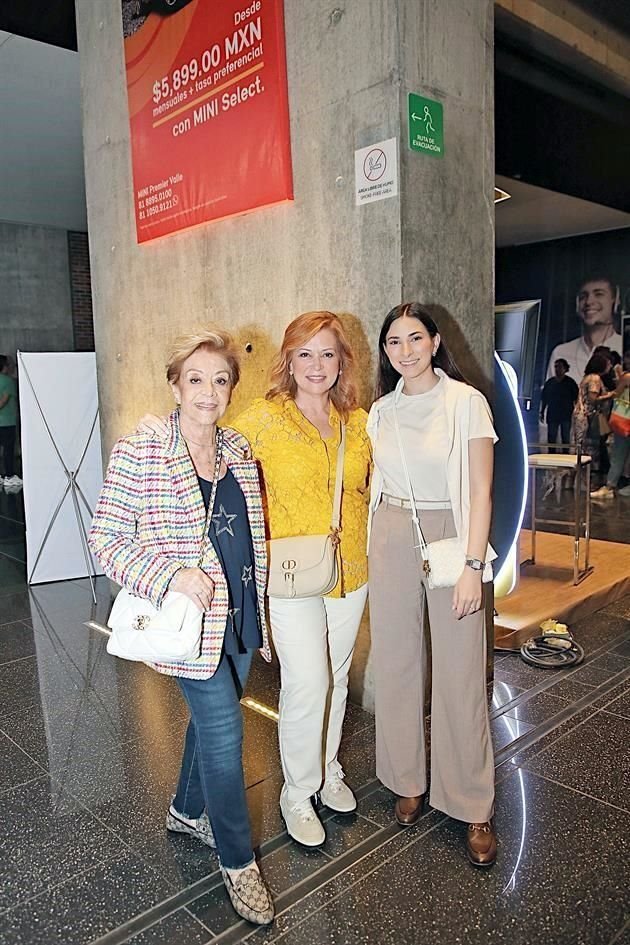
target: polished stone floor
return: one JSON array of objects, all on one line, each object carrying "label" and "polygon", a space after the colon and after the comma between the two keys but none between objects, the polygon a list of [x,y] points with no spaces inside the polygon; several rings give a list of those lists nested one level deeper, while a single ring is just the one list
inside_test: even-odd
[{"label": "polished stone floor", "polygon": [[277,804],[281,780],[275,721],[259,710],[278,706],[277,668],[256,660],[246,694],[258,705],[245,705],[245,766],[250,814],[265,876],[275,893],[279,917],[270,930],[258,930],[237,920],[228,903],[212,852],[188,837],[166,835],[163,820],[178,771],[186,710],[174,680],[107,656],[104,635],[85,626],[86,620],[103,621],[110,605],[109,583],[98,578],[95,606],[86,579],[26,588],[23,564],[11,558],[15,537],[9,528],[0,537],[0,945],[201,945],[212,942],[281,942],[291,945],[391,945],[507,943],[522,945],[630,945],[630,597],[605,608],[572,630],[587,652],[582,667],[556,671],[531,668],[516,655],[502,655],[496,660],[492,723],[496,754],[499,858],[492,871],[474,871],[463,854],[465,826],[429,809],[417,826],[403,831],[392,822],[393,797],[374,777],[374,719],[358,707],[349,706],[341,755],[348,779],[360,799],[356,816],[325,816],[327,839],[320,851],[299,850],[285,835]]},{"label": "polished stone floor", "polygon": [[[563,527],[556,522],[566,522],[566,534],[572,534],[575,514],[575,498],[570,477],[560,478],[558,482],[540,472],[537,475],[537,528],[542,531],[563,532]],[[605,540],[623,543],[630,543],[630,497],[618,493],[614,499],[592,499],[591,504],[591,537],[597,540]],[[531,512],[530,501],[528,497],[524,519],[524,527],[531,528]],[[594,475],[591,490],[597,489],[602,482],[602,477]],[[620,485],[628,484],[626,479],[621,479]]]}]

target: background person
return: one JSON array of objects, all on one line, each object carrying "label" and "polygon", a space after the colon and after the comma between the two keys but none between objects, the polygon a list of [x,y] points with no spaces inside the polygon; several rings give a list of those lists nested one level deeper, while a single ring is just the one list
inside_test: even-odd
[{"label": "background person", "polygon": [[614,396],[614,392],[607,391],[603,382],[602,378],[610,369],[610,361],[604,354],[594,354],[588,361],[585,374],[579,385],[578,398],[575,405],[573,417],[573,424],[576,446],[580,447],[582,452],[592,456],[594,471],[599,472],[601,434],[600,429],[599,414],[600,406],[609,402]]},{"label": "background person", "polygon": [[607,360],[609,365],[608,370],[602,377],[603,384],[607,390],[615,390],[620,374],[618,367],[621,363],[621,357],[617,352],[605,345],[599,345],[594,349],[593,354],[602,354]]},{"label": "background person", "polygon": [[[610,469],[609,443],[611,432],[609,421],[613,400],[601,402],[598,409],[598,416],[600,433],[599,448],[599,471],[601,475],[607,476]],[[611,392],[615,391],[618,381],[614,368],[613,356],[619,357],[617,353],[612,351],[608,346],[601,345],[594,348],[594,354],[602,354],[607,360],[607,369],[601,378],[605,390]]]},{"label": "background person", "polygon": [[[476,866],[491,866],[496,857],[496,842],[492,820],[494,805],[494,767],[486,692],[486,633],[482,578],[485,563],[497,556],[489,544],[494,433],[490,411],[483,394],[463,381],[428,311],[418,303],[395,306],[384,320],[379,339],[378,399],[371,408],[368,427],[374,450],[374,471],[370,503],[369,588],[376,713],[376,775],[398,796],[394,814],[399,825],[414,825],[421,815],[427,783],[424,713],[426,658],[423,628],[425,608],[429,617],[432,665],[430,802],[433,807],[468,824],[466,846],[469,859]],[[455,587],[429,589],[424,575],[394,420],[395,410],[424,538],[428,542],[458,536],[467,550],[466,563]]]},{"label": "background person", "polygon": [[15,454],[17,419],[17,389],[15,380],[11,375],[11,364],[9,358],[4,355],[0,355],[0,447],[4,468],[4,478],[0,476],[0,485],[4,484],[5,488],[9,491],[18,491],[22,486],[22,480],[15,472]]},{"label": "background person", "polygon": [[[613,443],[610,467],[605,484],[591,493],[591,497],[597,499],[607,499],[615,497],[617,490],[618,484],[630,455],[630,429],[626,434],[613,431]],[[630,421],[630,353],[626,353],[623,364],[624,370],[618,380],[614,394],[613,411],[618,401],[623,407],[623,411]],[[630,495],[630,485],[618,490],[620,494],[625,496]]]},{"label": "background person", "polygon": [[[573,410],[578,394],[578,386],[572,378],[568,376],[569,364],[564,358],[559,358],[554,365],[554,376],[545,382],[542,393],[541,400],[540,418],[541,422],[545,422],[545,412],[547,427],[547,442],[555,446],[559,430],[561,437],[561,442],[568,445],[571,441],[571,425]],[[549,452],[555,452],[555,448],[551,448]]]},{"label": "background person", "polygon": [[[367,595],[366,529],[371,453],[366,429],[367,413],[358,406],[354,357],[339,317],[329,311],[304,312],[289,324],[271,370],[271,389],[235,419],[234,426],[248,437],[262,473],[269,538],[327,534],[331,525],[335,473],[342,421],[346,426],[346,435],[339,552],[339,584],[327,596],[290,600],[270,597],[269,607],[272,635],[281,670],[278,734],[284,781],[280,797],[280,808],[290,836],[305,847],[320,846],[325,840],[325,831],[311,800],[318,793],[323,804],[339,813],[352,813],[357,805],[338,758],[347,699],[349,670]],[[159,418],[144,417],[140,427],[162,432]]]},{"label": "background person", "polygon": [[[257,469],[244,436],[228,428],[217,434],[217,424],[225,412],[240,375],[235,346],[227,332],[210,329],[178,339],[168,362],[166,373],[178,407],[167,420],[167,439],[137,434],[120,439],[114,448],[90,533],[90,545],[109,577],[158,607],[168,589],[186,594],[204,613],[200,658],[193,661],[154,664],[153,669],[176,677],[191,714],[187,731],[178,788],[166,817],[168,830],[188,833],[210,846],[217,846],[224,883],[237,914],[259,925],[273,920],[273,904],[253,855],[242,766],[242,720],[240,703],[254,649],[261,647],[269,659],[264,616],[266,561],[263,513]],[[214,509],[201,563],[199,559],[205,531],[208,500],[217,469],[217,449],[221,457]]]},{"label": "background person", "polygon": [[573,340],[557,345],[552,351],[548,362],[547,379],[553,376],[555,362],[562,357],[569,365],[569,374],[579,384],[585,373],[587,363],[598,345],[604,345],[622,354],[622,336],[617,332],[615,324],[615,308],[617,300],[617,288],[608,275],[594,275],[582,281],[578,289],[576,307],[582,326],[581,335]]},{"label": "background person", "polygon": [[615,350],[610,350],[610,357],[612,365],[612,374],[614,377],[616,382],[619,381],[623,374],[625,373],[623,364],[623,360],[619,353]]}]

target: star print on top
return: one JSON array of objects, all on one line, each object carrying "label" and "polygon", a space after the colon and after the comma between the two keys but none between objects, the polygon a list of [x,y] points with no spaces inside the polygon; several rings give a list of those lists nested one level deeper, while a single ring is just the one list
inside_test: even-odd
[{"label": "star print on top", "polygon": [[[254,557],[245,498],[236,480],[228,468],[226,475],[220,480],[217,488],[216,507],[219,511],[213,515],[209,531],[209,537],[220,562],[228,584],[229,608],[224,637],[224,651],[231,656],[261,646],[262,638],[254,573]],[[207,509],[212,486],[210,481],[199,478],[199,483]]]},{"label": "star print on top", "polygon": [[232,523],[237,517],[237,513],[231,514],[226,512],[223,504],[219,504],[219,513],[214,513],[212,517],[217,536],[222,534],[223,532],[227,532],[231,537],[235,537],[232,527]]}]

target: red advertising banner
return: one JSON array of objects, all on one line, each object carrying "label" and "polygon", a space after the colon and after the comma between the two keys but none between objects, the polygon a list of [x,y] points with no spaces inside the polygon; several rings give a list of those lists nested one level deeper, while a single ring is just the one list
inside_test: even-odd
[{"label": "red advertising banner", "polygon": [[137,238],[140,243],[203,223],[293,198],[282,0],[121,0],[130,124]]}]

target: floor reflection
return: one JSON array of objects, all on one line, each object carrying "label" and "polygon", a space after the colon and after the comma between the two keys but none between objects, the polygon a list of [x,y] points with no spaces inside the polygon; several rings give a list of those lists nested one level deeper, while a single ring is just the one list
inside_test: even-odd
[{"label": "floor reflection", "polygon": [[[492,738],[504,764],[499,770],[496,819],[500,854],[495,868],[482,874],[469,867],[462,847],[466,826],[430,810],[417,827],[401,832],[392,821],[393,796],[375,780],[374,718],[356,706],[349,706],[342,748],[344,769],[361,799],[354,818],[328,817],[328,840],[321,850],[304,853],[286,838],[277,805],[282,776],[277,740],[278,667],[255,659],[244,702],[244,765],[255,842],[261,845],[262,866],[281,904],[282,917],[268,939],[278,934],[285,945],[354,945],[367,941],[412,945],[437,938],[445,944],[466,939],[467,945],[501,945],[505,940],[530,945],[612,945],[630,906],[627,847],[630,811],[622,786],[626,764],[618,748],[630,739],[630,603],[630,599],[599,612],[573,630],[592,658],[570,678],[529,667],[516,656],[498,660],[491,713]],[[183,836],[171,837],[164,831],[164,815],[177,777],[187,712],[175,681],[144,666],[109,658],[104,635],[85,626],[86,621],[104,622],[112,599],[108,581],[98,578],[96,606],[86,580],[36,586],[3,585],[0,559],[0,746],[3,750],[0,928],[1,945],[87,945],[111,933],[110,942],[144,945],[157,941],[205,945],[224,932],[232,943],[242,938],[220,887],[210,888],[219,863],[208,849]],[[586,694],[593,705],[543,735],[536,727]],[[163,903],[180,892],[189,904],[164,918]],[[584,851],[597,851],[597,870],[584,868]],[[121,926],[133,918],[140,923],[136,937]]]}]

